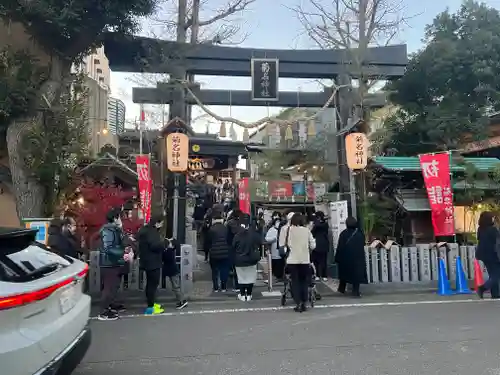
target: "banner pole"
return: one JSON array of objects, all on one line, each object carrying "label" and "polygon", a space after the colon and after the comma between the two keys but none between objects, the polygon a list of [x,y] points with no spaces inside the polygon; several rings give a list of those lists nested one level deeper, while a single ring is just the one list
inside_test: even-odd
[{"label": "banner pole", "polygon": [[271,249],[269,249],[267,250],[268,266],[268,291],[271,292],[273,291],[272,278],[273,280],[272,273],[272,254]]},{"label": "banner pole", "polygon": [[[448,151],[450,168],[449,169],[449,175],[450,181],[451,193],[452,205],[454,214],[455,214],[454,195],[453,173],[452,170],[453,163],[452,155],[452,151]],[[454,233],[453,237],[454,239],[454,243],[457,243],[457,239],[455,221],[455,217],[453,217],[453,225]]]}]

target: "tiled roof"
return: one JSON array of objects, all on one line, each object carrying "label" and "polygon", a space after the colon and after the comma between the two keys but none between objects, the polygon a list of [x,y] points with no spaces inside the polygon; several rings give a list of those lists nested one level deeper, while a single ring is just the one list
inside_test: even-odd
[{"label": "tiled roof", "polygon": [[[421,171],[420,163],[418,157],[387,157],[379,156],[371,158],[373,159],[371,160],[384,169],[391,171]],[[493,168],[500,167],[500,160],[496,158],[464,158],[464,163],[470,163],[479,171],[486,172],[492,170]],[[465,170],[465,165],[453,163],[451,167],[451,172],[460,172]]]}]

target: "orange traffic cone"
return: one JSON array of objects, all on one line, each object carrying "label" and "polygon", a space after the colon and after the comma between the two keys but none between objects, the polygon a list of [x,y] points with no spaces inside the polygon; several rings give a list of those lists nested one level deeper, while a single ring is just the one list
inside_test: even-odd
[{"label": "orange traffic cone", "polygon": [[478,288],[484,284],[484,281],[483,272],[481,268],[481,266],[478,260],[476,258],[474,261],[474,290],[478,292]]}]

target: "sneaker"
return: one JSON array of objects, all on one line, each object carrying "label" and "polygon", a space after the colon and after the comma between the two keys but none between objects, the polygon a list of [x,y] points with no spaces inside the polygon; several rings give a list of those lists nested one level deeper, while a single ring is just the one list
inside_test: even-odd
[{"label": "sneaker", "polygon": [[483,299],[484,297],[485,290],[484,285],[483,287],[482,285],[478,287],[476,292],[480,299]]},{"label": "sneaker", "polygon": [[213,293],[217,293],[221,291],[218,289],[213,289]]},{"label": "sneaker", "polygon": [[323,282],[327,282],[328,280],[328,278],[324,277],[322,279]]},{"label": "sneaker", "polygon": [[239,289],[235,288],[234,289],[233,287],[232,292],[238,293],[239,291]]},{"label": "sneaker", "polygon": [[178,303],[177,303],[176,307],[178,310],[182,309],[188,305],[188,304],[187,300],[184,300],[182,301]]},{"label": "sneaker", "polygon": [[252,295],[248,295],[247,297],[246,295],[246,301],[251,301],[252,299]]},{"label": "sneaker", "polygon": [[98,320],[103,321],[108,321],[117,320],[118,318],[118,314],[110,309],[109,309],[105,311],[98,316]]},{"label": "sneaker", "polygon": [[112,304],[110,307],[111,310],[117,313],[123,312],[127,310],[123,304]]},{"label": "sneaker", "polygon": [[154,304],[153,309],[153,314],[159,314],[164,313],[164,308],[159,304]]},{"label": "sneaker", "polygon": [[144,314],[147,315],[156,315],[160,314],[164,312],[164,309],[159,305],[155,304],[153,307],[149,307],[146,309]]},{"label": "sneaker", "polygon": [[320,278],[319,277],[315,277],[315,281],[320,281]]},{"label": "sneaker", "polygon": [[226,289],[222,289],[221,291],[222,293],[226,293],[228,291]]},{"label": "sneaker", "polygon": [[245,301],[245,297],[240,293],[237,295],[237,299],[241,301]]},{"label": "sneaker", "polygon": [[152,306],[155,308],[161,308],[161,304],[157,303],[156,303]]}]

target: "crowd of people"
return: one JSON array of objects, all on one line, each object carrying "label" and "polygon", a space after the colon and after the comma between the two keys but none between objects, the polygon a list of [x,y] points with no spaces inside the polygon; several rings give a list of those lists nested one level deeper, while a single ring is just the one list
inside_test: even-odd
[{"label": "crowd of people", "polygon": [[[240,301],[251,301],[258,273],[257,266],[265,254],[264,248],[270,252],[271,263],[269,267],[276,283],[281,283],[287,276],[291,282],[291,290],[297,312],[307,311],[308,291],[312,276],[317,281],[327,281],[327,266],[331,245],[328,221],[323,212],[317,210],[311,220],[304,214],[291,212],[284,216],[279,212],[274,212],[269,222],[265,222],[263,212],[259,213],[253,221],[248,214],[224,204],[211,206],[207,211],[200,205],[193,216],[202,239],[205,258],[211,268],[214,293],[226,293],[230,284]],[[133,236],[124,232],[121,219],[123,212],[118,208],[107,213],[106,222],[99,231],[99,255],[102,289],[100,320],[115,320],[124,309],[123,304],[118,303],[118,293],[122,280],[129,274],[131,261],[139,257],[139,264],[146,277],[145,297],[146,303],[145,315],[163,314],[164,309],[157,301],[157,292],[162,276],[169,279],[177,301],[176,306],[180,310],[188,304],[181,290],[180,272],[175,256],[180,253],[180,245],[174,238],[164,238],[161,233],[164,223],[164,217],[155,215]],[[360,285],[367,283],[366,262],[364,250],[365,237],[355,218],[347,217],[346,228],[339,236],[334,258],[337,265],[339,283],[338,292],[345,294],[350,283],[352,296],[360,297]],[[490,278],[476,290],[481,299],[486,291],[491,291],[491,298],[500,299],[500,252],[497,244],[500,233],[495,224],[495,214],[484,211],[479,218],[478,241],[475,258],[483,262]],[[76,234],[77,227],[74,218],[55,219],[49,228],[48,246],[55,252],[80,259],[83,252]]]},{"label": "crowd of people", "polygon": [[[118,302],[118,294],[120,286],[130,271],[130,265],[133,260],[139,258],[139,267],[144,272],[146,281],[145,292],[146,305],[145,314],[149,315],[160,314],[164,312],[164,308],[157,302],[157,292],[162,276],[169,279],[177,302],[176,306],[178,310],[187,306],[187,301],[181,291],[181,284],[180,271],[176,261],[176,255],[180,253],[180,245],[174,238],[165,238],[160,234],[164,224],[164,215],[154,215],[147,224],[142,227],[135,236],[124,232],[122,222],[123,209],[116,208],[107,213],[105,224],[99,229],[99,238],[96,250],[99,250],[99,262],[102,287],[101,300],[101,312],[98,317],[99,320],[116,320],[125,309],[124,305]],[[52,251],[80,259],[83,253],[76,235],[76,221],[71,218],[53,220],[49,228],[48,245]]]},{"label": "crowd of people", "polygon": [[[270,252],[271,263],[269,267],[276,283],[282,282],[287,275],[291,281],[291,289],[296,311],[305,311],[311,279],[327,281],[327,264],[331,246],[328,221],[323,212],[317,210],[311,221],[303,213],[291,212],[284,216],[279,212],[273,212],[270,222],[265,222],[263,212],[259,212],[255,219],[237,209],[231,209],[231,205],[214,205],[207,210],[201,207],[193,214],[195,224],[201,235],[205,257],[211,268],[214,293],[226,293],[230,284],[240,301],[251,301],[258,272],[257,267],[259,262],[265,255],[265,248]],[[151,315],[164,313],[164,308],[157,302],[157,292],[162,276],[169,279],[177,301],[177,309],[185,308],[187,302],[181,291],[180,271],[175,256],[180,253],[180,245],[174,238],[165,238],[161,234],[165,217],[155,215],[133,236],[124,232],[121,219],[123,212],[119,207],[107,213],[106,222],[99,231],[99,242],[98,246],[102,288],[100,320],[115,320],[124,309],[123,304],[118,303],[118,294],[122,280],[129,274],[131,261],[138,258],[140,269],[144,272],[146,281],[145,292],[146,307],[145,314]],[[360,285],[367,282],[364,248],[364,236],[355,219],[349,217],[346,222],[347,229],[341,233],[335,255],[339,276],[339,293],[345,293],[347,284],[351,284],[353,296],[360,296]],[[82,252],[76,236],[76,223],[71,217],[61,220],[55,220],[49,228],[49,246],[53,251],[77,258]]]},{"label": "crowd of people", "polygon": [[[251,221],[250,216],[237,209],[228,210],[221,204],[208,209],[202,218],[202,206],[193,216],[200,234],[206,261],[211,267],[214,293],[226,293],[230,279],[233,289],[238,292],[237,298],[242,301],[252,301],[253,287],[257,278],[257,265],[264,255],[263,249],[270,251],[271,261],[270,268],[276,284],[282,282],[286,274],[290,277],[292,294],[295,304],[295,310],[301,312],[307,309],[308,290],[312,276],[317,281],[327,281],[327,264],[331,246],[329,227],[325,213],[317,211],[311,221],[303,213],[291,212],[284,216],[279,212],[274,212],[269,223],[265,223],[262,211]],[[338,291],[345,294],[347,284],[351,284],[353,296],[360,296],[360,284],[367,282],[366,263],[364,252],[364,236],[355,219],[349,217],[346,223],[347,229],[340,235],[334,259],[338,265],[340,282]]]}]

